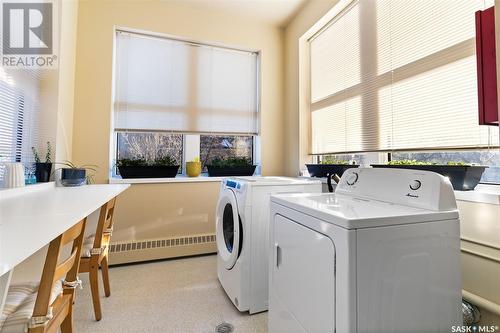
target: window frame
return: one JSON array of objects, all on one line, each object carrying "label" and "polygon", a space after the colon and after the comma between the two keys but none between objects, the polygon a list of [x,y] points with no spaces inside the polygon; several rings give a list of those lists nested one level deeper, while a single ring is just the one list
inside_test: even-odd
[{"label": "window frame", "polygon": [[[231,136],[235,137],[242,136],[248,137],[248,136],[252,137],[251,149],[252,151],[251,162],[254,166],[256,163],[255,149],[256,143],[256,136],[252,135],[248,135],[238,134],[237,135],[231,134],[223,135],[225,134],[214,134],[214,136]],[[201,136],[213,136],[210,134],[201,134],[199,135],[200,139],[200,142],[198,146],[198,155],[201,160]],[[206,172],[201,171],[203,172],[201,173],[208,173]],[[203,170],[203,164],[202,166],[202,170]]]},{"label": "window frame", "polygon": [[[170,39],[188,43],[197,44],[248,52],[252,52],[256,54],[256,75],[257,73],[256,86],[257,134],[235,133],[213,133],[215,135],[242,136],[253,136],[252,149],[252,158],[253,164],[257,166],[255,174],[260,176],[261,156],[261,147],[260,143],[261,129],[261,95],[262,79],[261,70],[262,54],[261,50],[237,47],[221,43],[204,41],[167,34],[122,26],[113,26],[112,69],[111,97],[110,114],[110,140],[108,156],[109,160],[108,175],[109,179],[117,178],[116,158],[118,151],[117,133],[124,131],[115,129],[114,118],[114,109],[116,94],[116,70],[117,32],[121,31],[138,34],[143,34],[154,37]],[[183,137],[182,162],[178,175],[186,176],[186,162],[200,156],[200,135],[211,135],[212,133],[189,133],[182,132]],[[198,137],[198,144],[193,146],[193,139],[195,143],[196,137]],[[151,130],[151,132],[159,132],[156,130]]]},{"label": "window frame", "polygon": [[[181,166],[185,165],[185,156],[184,152],[185,142],[185,135],[181,133],[173,133],[163,132],[153,131],[149,131],[147,132],[141,132],[144,133],[155,133],[172,134],[176,134],[181,135],[182,144],[181,153],[181,159],[180,164]],[[127,133],[127,131],[114,130],[114,138],[116,145],[114,157],[114,159],[115,163],[118,159],[118,152],[119,148],[118,143],[118,137],[119,133]],[[118,172],[118,168],[116,166],[116,162],[112,167],[112,172],[111,176],[115,178],[119,176],[117,170]],[[179,170],[177,174],[183,174],[183,169],[179,167]],[[130,133],[142,133],[140,132],[136,132],[130,131]]]},{"label": "window frame", "polygon": [[[309,156],[313,156],[351,154],[376,152],[389,154],[392,151],[401,151],[406,149],[393,149],[392,147],[377,150],[341,151],[323,152],[313,153],[313,140],[312,136],[313,130],[312,113],[312,89],[311,50],[311,41],[325,30],[339,18],[345,12],[351,9],[359,0],[341,0],[336,4],[308,30],[299,38],[299,110],[300,116],[305,121],[300,120],[300,139],[307,143],[306,147],[300,148],[301,162],[309,160]],[[500,143],[493,144],[489,143],[475,147],[452,147],[449,149],[455,149],[475,151],[487,149],[496,149],[500,148]],[[432,148],[423,148],[422,151],[443,151],[450,150],[446,147],[436,147],[436,149]],[[300,163],[299,168],[302,168],[304,163]],[[497,127],[486,125],[482,125],[492,127],[498,129]],[[410,150],[415,150],[420,148],[411,148]]]},{"label": "window frame", "polygon": [[[330,155],[355,154],[370,154],[369,158],[382,164],[386,163],[391,160],[391,153],[396,151],[391,150],[379,151],[332,153],[325,153],[313,154],[312,151],[311,90],[311,53],[310,40],[316,35],[320,33],[332,23],[338,15],[352,6],[358,0],[340,0],[337,4],[311,26],[299,39],[299,58],[298,62],[299,68],[299,131],[299,164],[295,167],[301,172],[305,171],[305,163],[318,163],[323,156]],[[459,149],[465,151],[480,151],[485,149],[471,148],[473,149]],[[496,186],[500,185],[500,183],[481,183],[480,184]],[[441,152],[446,149],[427,150],[429,151]],[[492,146],[491,149],[498,149]]]},{"label": "window frame", "polygon": [[[182,175],[186,175],[186,162],[191,161],[196,157],[201,158],[200,150],[201,136],[204,135],[209,136],[213,134],[206,134],[202,133],[200,134],[184,134],[183,158],[184,162],[182,166]],[[253,135],[235,134],[214,134],[212,135],[225,136],[223,135],[232,136],[252,136],[252,163],[255,165],[260,166],[260,136]],[[207,173],[203,171],[202,175]],[[260,174],[260,172],[256,172],[256,174]]]}]

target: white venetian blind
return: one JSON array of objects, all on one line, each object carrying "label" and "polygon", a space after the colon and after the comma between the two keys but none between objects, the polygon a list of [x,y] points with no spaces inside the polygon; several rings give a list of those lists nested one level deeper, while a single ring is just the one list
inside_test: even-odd
[{"label": "white venetian blind", "polygon": [[[40,134],[41,130],[39,96],[40,79],[39,73],[35,71],[16,69],[7,69],[0,66],[0,162],[27,162],[25,163],[33,162],[33,157],[31,151],[31,147],[35,147],[39,148]],[[3,168],[0,163],[0,178],[2,178],[3,172]]]},{"label": "white venetian blind", "polygon": [[258,134],[258,54],[254,52],[244,51],[128,32],[118,31],[116,37],[114,121],[115,130],[162,131],[201,133],[223,133]]},{"label": "white venetian blind", "polygon": [[323,29],[310,40],[311,100],[311,118],[312,154],[351,152],[399,150],[420,150],[442,148],[470,148],[498,146],[498,129],[478,125],[477,86],[475,50],[475,12],[489,5],[481,0],[359,0],[352,2]]}]

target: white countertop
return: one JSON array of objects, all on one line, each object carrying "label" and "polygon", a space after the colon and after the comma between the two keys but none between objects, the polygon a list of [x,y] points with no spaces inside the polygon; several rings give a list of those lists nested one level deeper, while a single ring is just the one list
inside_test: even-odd
[{"label": "white countertop", "polygon": [[108,182],[111,184],[144,184],[167,183],[185,183],[208,182],[219,182],[225,177],[210,177],[205,175],[201,175],[197,177],[190,177],[183,175],[177,175],[176,177],[170,178],[141,178],[123,179],[120,177],[110,177]]},{"label": "white countertop", "polygon": [[78,187],[56,187],[54,183],[46,183],[20,188],[0,191],[0,276],[11,270],[17,265],[47,244],[53,239],[93,212],[99,209],[102,205],[128,188],[129,184],[101,185],[86,185]]}]

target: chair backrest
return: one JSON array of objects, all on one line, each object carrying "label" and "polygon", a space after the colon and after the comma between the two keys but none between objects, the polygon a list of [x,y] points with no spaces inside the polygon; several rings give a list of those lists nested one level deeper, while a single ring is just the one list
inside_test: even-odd
[{"label": "chair backrest", "polygon": [[[85,218],[63,233],[50,242],[41,279],[33,313],[33,317],[46,316],[49,310],[52,290],[55,282],[65,276],[65,281],[70,282],[76,281],[79,267],[81,251],[84,235],[86,220]],[[71,242],[73,242],[70,255],[62,260],[60,260],[62,247]],[[63,294],[74,294],[74,289],[65,289]]]},{"label": "chair backrest", "polygon": [[101,206],[100,213],[95,235],[93,247],[95,249],[100,249],[104,246],[108,246],[109,244],[111,233],[113,229],[113,220],[116,198],[115,197],[109,201]]}]

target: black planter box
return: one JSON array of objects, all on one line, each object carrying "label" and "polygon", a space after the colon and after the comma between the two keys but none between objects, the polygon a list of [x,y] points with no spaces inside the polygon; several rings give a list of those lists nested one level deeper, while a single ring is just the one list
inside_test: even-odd
[{"label": "black planter box", "polygon": [[465,191],[474,189],[480,181],[481,177],[487,166],[467,166],[445,165],[395,165],[375,164],[370,165],[376,168],[393,168],[408,169],[432,171],[440,174],[449,178],[452,185],[455,190]]},{"label": "black planter box", "polygon": [[61,184],[64,186],[68,186],[70,187],[83,185],[86,181],[86,169],[68,168],[62,168],[61,171]]},{"label": "black planter box", "polygon": [[53,163],[35,163],[35,175],[37,182],[49,182],[51,174],[52,164]]},{"label": "black planter box", "polygon": [[360,165],[338,164],[305,164],[311,177],[318,177],[320,178],[327,177],[328,174],[332,175],[337,174],[340,178],[344,172],[348,169],[353,168],[358,168]]},{"label": "black planter box", "polygon": [[120,174],[123,179],[138,178],[175,178],[178,172],[179,166],[120,166],[118,168]]},{"label": "black planter box", "polygon": [[251,176],[254,174],[256,167],[255,165],[250,166],[232,167],[218,167],[207,165],[208,173],[210,177],[234,176]]}]

